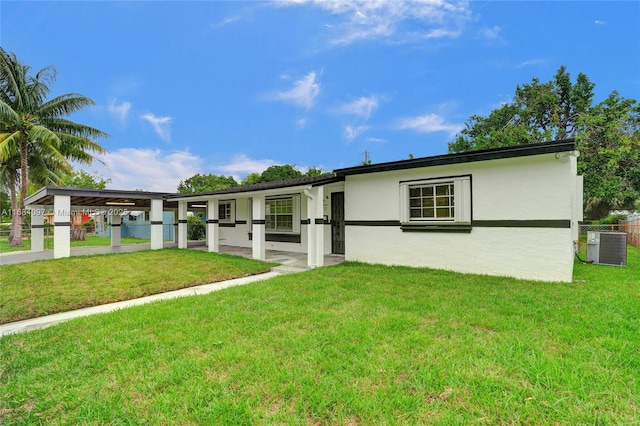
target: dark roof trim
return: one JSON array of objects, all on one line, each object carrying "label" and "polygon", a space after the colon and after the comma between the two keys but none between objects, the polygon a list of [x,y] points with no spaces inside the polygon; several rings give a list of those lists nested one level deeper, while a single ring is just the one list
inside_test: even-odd
[{"label": "dark roof trim", "polygon": [[284,181],[263,183],[236,187],[201,193],[185,194],[172,194],[166,197],[166,199],[184,198],[208,196],[209,195],[218,195],[233,194],[249,192],[255,192],[274,189],[287,188],[306,185],[315,186],[319,186],[344,180],[344,177],[337,177],[332,173],[320,176],[310,177],[305,177]]},{"label": "dark roof trim", "polygon": [[361,174],[409,169],[427,167],[458,164],[472,162],[511,158],[554,153],[572,151],[576,148],[574,139],[567,139],[551,142],[533,143],[529,144],[460,153],[450,154],[384,163],[340,169],[335,170],[334,173],[339,177]]},{"label": "dark roof trim", "polygon": [[58,195],[66,195],[76,197],[118,198],[138,200],[164,199],[169,193],[138,191],[90,189],[83,188],[61,187],[55,187],[47,186],[26,198],[25,205],[38,204],[38,201],[46,197]]}]

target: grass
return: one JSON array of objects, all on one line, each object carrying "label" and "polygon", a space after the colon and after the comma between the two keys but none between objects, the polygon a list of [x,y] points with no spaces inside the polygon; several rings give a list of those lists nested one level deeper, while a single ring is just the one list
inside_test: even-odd
[{"label": "grass", "polygon": [[[112,243],[110,237],[92,236],[87,236],[85,241],[71,241],[71,247],[90,246],[108,246]],[[0,239],[0,253],[6,253],[18,251],[27,251],[31,250],[31,240],[29,239],[23,240],[23,247],[13,247],[8,243],[7,239]],[[121,245],[150,243],[150,239],[146,239],[127,237],[121,237]],[[53,237],[49,238],[45,238],[45,249],[53,249]]]},{"label": "grass", "polygon": [[629,247],[628,268],[576,264],[575,283],[544,283],[432,270],[347,263],[200,296],[173,300],[75,320],[46,329],[0,338],[0,414],[8,424],[345,424],[444,424],[638,424],[640,410],[640,250]]},{"label": "grass", "polygon": [[258,273],[269,270],[272,264],[236,256],[218,254],[192,250],[164,249],[112,255],[85,256],[0,266],[0,323],[4,323],[123,300],[130,299],[196,285],[216,282]]}]

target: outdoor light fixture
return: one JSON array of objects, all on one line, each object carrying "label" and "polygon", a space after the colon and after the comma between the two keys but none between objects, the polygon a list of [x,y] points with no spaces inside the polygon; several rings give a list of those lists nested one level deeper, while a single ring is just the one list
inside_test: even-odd
[{"label": "outdoor light fixture", "polygon": [[106,202],[105,204],[107,205],[118,206],[135,206],[135,202]]},{"label": "outdoor light fixture", "polygon": [[196,208],[204,208],[207,206],[205,205],[198,205],[195,204],[191,205],[191,207]]}]

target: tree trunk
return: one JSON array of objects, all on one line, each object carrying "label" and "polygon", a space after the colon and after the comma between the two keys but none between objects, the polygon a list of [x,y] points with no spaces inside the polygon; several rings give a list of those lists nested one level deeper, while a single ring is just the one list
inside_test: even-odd
[{"label": "tree trunk", "polygon": [[12,228],[13,234],[9,244],[13,247],[23,247],[22,236],[22,230],[24,207],[24,203],[27,195],[28,181],[28,141],[25,139],[21,144],[21,168],[20,191],[20,196],[17,210],[14,210],[13,218],[15,218],[15,222],[13,222]]},{"label": "tree trunk", "polygon": [[86,241],[86,231],[82,226],[79,226],[72,228],[71,233],[70,240],[73,241]]},{"label": "tree trunk", "polygon": [[22,227],[23,221],[22,212],[20,209],[16,188],[12,184],[11,189],[12,217],[11,218],[11,228],[8,241],[12,247],[19,247],[23,246],[22,237]]},{"label": "tree trunk", "polygon": [[15,214],[13,214],[17,212],[17,197],[15,185],[14,183],[11,183],[9,187],[10,192],[11,208],[11,226],[8,238],[9,243],[12,239],[14,234],[13,225],[14,227],[14,218]]}]

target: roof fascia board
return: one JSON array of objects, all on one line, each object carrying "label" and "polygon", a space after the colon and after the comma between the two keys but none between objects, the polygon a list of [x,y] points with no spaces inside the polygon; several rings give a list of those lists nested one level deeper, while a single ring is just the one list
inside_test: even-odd
[{"label": "roof fascia board", "polygon": [[194,202],[212,200],[223,200],[237,198],[248,198],[254,195],[262,195],[266,196],[277,195],[283,195],[298,192],[302,192],[306,189],[309,189],[313,186],[309,184],[308,185],[304,185],[267,189],[263,190],[231,192],[217,193],[219,194],[214,193],[206,195],[198,194],[191,196],[186,195],[186,196],[178,198],[171,197],[169,201],[181,201]]},{"label": "roof fascia board", "polygon": [[352,175],[391,171],[456,164],[481,161],[512,158],[570,151],[575,150],[575,141],[571,139],[559,141],[520,145],[512,147],[475,151],[453,154],[448,154],[409,160],[383,163],[365,166],[358,166],[350,168],[340,169],[334,171],[337,175],[342,177]]},{"label": "roof fascia board", "polygon": [[167,193],[136,191],[107,190],[84,188],[53,187],[45,187],[25,199],[25,205],[32,204],[38,205],[38,200],[48,196],[63,195],[75,197],[117,198],[144,199],[144,200],[157,199],[162,199],[171,194]]},{"label": "roof fascia board", "polygon": [[332,177],[315,182],[310,182],[303,184],[291,184],[287,185],[283,180],[284,185],[266,189],[244,189],[248,187],[242,187],[230,188],[230,190],[222,190],[219,192],[214,191],[207,193],[185,194],[173,194],[165,198],[170,201],[201,201],[215,199],[226,199],[243,194],[274,195],[286,194],[292,191],[296,192],[313,187],[321,186],[344,181],[344,177]]}]

